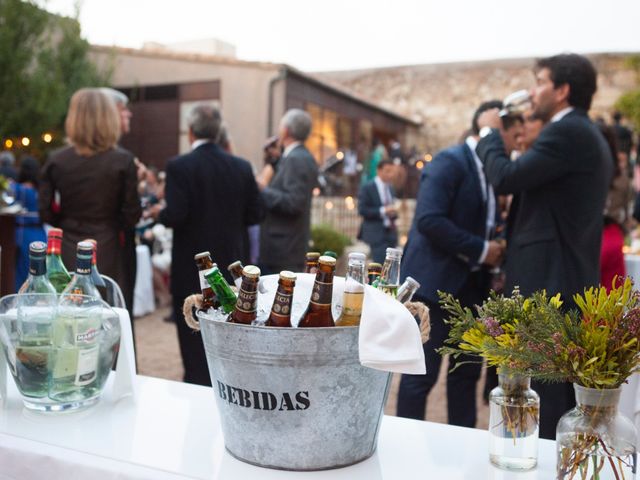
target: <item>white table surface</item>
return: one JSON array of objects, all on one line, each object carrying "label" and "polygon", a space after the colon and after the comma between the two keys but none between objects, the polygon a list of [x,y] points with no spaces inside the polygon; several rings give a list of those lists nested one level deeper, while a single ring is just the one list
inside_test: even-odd
[{"label": "white table surface", "polygon": [[487,451],[488,435],[486,431],[385,416],[380,431],[377,452],[368,460],[347,468],[317,472],[287,472],[256,467],[236,460],[225,449],[212,389],[142,376],[137,376],[139,396],[136,402],[128,398],[113,403],[107,391],[98,405],[84,411],[50,416],[25,410],[11,381],[8,398],[0,411],[0,479],[114,479],[211,479],[222,480],[258,478],[262,480],[301,479],[389,480],[394,479],[442,479],[547,480],[555,477],[555,443],[541,439],[539,446],[539,467],[531,472],[513,473],[499,470],[489,464]]}]

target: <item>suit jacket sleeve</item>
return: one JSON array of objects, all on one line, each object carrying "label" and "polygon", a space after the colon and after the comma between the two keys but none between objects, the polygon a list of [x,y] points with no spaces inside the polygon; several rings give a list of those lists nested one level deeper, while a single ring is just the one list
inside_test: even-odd
[{"label": "suit jacket sleeve", "polygon": [[375,197],[377,188],[375,183],[367,183],[360,189],[358,201],[358,212],[364,219],[371,220],[378,220],[382,219],[380,210],[381,204],[377,203]]},{"label": "suit jacket sleeve", "polygon": [[52,208],[52,204],[54,199],[54,192],[55,188],[51,176],[52,163],[48,161],[43,168],[40,175],[38,194],[38,208],[41,221],[52,225],[56,225],[57,217]]},{"label": "suit jacket sleeve", "polygon": [[263,202],[249,163],[247,163],[247,171],[246,175],[248,198],[245,213],[245,225],[254,225],[260,223],[265,217],[265,211]]},{"label": "suit jacket sleeve", "polygon": [[570,171],[571,167],[567,153],[567,147],[570,142],[571,134],[561,121],[550,124],[545,128],[529,150],[515,161],[511,161],[507,155],[500,135],[496,132],[481,139],[478,144],[476,151],[479,157],[483,161],[487,178],[494,188],[496,193],[503,194],[515,193],[534,188],[552,181],[565,175]]},{"label": "suit jacket sleeve", "polygon": [[459,166],[455,160],[444,153],[439,153],[426,167],[420,186],[417,202],[415,223],[419,232],[429,238],[432,244],[445,251],[471,264],[476,264],[484,249],[484,239],[471,233],[455,224],[450,217],[453,204],[463,178],[467,173]]},{"label": "suit jacket sleeve", "polygon": [[296,216],[304,213],[308,202],[309,193],[315,184],[317,179],[317,171],[311,163],[315,160],[299,156],[289,156],[284,162],[277,174],[278,176],[282,176],[281,188],[266,187],[262,192],[263,199],[268,210],[284,215]]},{"label": "suit jacket sleeve", "polygon": [[141,216],[142,212],[141,204],[137,188],[137,170],[133,158],[129,163],[129,164],[125,173],[124,186],[124,196],[121,211],[121,216],[125,226],[129,228],[134,228]]},{"label": "suit jacket sleeve", "polygon": [[190,212],[189,205],[189,186],[187,174],[177,161],[173,160],[168,163],[166,171],[166,187],[165,192],[166,206],[159,214],[158,221],[166,226],[173,228],[179,227],[187,221]]}]

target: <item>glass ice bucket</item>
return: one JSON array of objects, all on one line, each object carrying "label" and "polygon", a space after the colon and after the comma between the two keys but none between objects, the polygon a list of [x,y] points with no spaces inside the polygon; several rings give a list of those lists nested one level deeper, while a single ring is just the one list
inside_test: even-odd
[{"label": "glass ice bucket", "polygon": [[105,301],[84,295],[16,294],[0,298],[0,338],[7,364],[26,407],[33,410],[49,412],[65,411],[86,407],[98,401],[118,353],[120,342],[120,326],[118,314]]}]

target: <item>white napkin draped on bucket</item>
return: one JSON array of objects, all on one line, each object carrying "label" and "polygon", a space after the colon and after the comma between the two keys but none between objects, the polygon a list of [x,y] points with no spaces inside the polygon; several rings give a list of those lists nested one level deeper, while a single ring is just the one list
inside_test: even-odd
[{"label": "white napkin draped on bucket", "polygon": [[395,373],[416,374],[426,374],[425,360],[420,331],[416,320],[404,306],[377,289],[367,285],[365,289],[365,293],[359,335],[359,353],[360,363],[364,366],[376,369]]}]

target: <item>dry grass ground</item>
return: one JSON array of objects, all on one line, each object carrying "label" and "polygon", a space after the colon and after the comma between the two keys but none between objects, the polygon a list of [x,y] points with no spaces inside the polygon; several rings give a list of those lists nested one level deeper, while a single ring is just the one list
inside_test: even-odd
[{"label": "dry grass ground", "polygon": [[[169,315],[170,308],[163,308],[157,310],[153,313],[135,320],[138,366],[140,374],[172,380],[181,381],[183,374],[183,369],[180,357],[175,324],[171,322],[166,322],[162,320]],[[447,419],[446,414],[445,380],[446,362],[443,362],[438,383],[430,394],[426,415],[427,420],[440,423],[446,423]],[[481,388],[484,383],[483,377],[478,386],[478,428],[486,428],[488,421],[488,408],[481,399]],[[389,415],[395,415],[399,376],[395,375],[393,380],[391,389],[385,409],[385,413]]]}]

